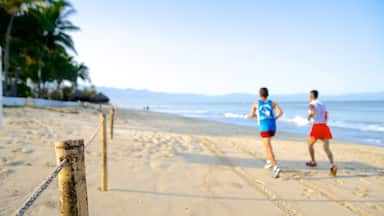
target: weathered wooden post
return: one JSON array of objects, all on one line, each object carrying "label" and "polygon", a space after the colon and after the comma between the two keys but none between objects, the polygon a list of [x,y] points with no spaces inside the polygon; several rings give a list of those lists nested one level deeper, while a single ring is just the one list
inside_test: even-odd
[{"label": "weathered wooden post", "polygon": [[109,132],[109,139],[112,140],[113,138],[114,121],[115,111],[114,107],[112,107],[110,113],[110,123],[109,127],[110,125]]},{"label": "weathered wooden post", "polygon": [[106,129],[106,116],[105,112],[100,114],[101,132],[101,176],[101,191],[103,192],[107,191],[107,148]]},{"label": "weathered wooden post", "polygon": [[59,187],[60,195],[60,216],[88,216],[88,211],[87,190],[85,169],[84,156],[84,140],[67,140],[69,141],[57,142],[55,143],[56,159],[59,165],[63,160],[67,160],[66,164],[60,172],[58,176]]}]

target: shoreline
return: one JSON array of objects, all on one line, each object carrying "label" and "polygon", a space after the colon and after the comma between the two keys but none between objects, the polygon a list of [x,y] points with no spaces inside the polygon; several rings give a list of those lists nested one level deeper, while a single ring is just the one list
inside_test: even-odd
[{"label": "shoreline", "polygon": [[[201,121],[212,122],[220,124],[228,125],[236,127],[243,128],[249,130],[254,130],[257,137],[259,137],[259,132],[257,128],[258,127],[253,127],[245,125],[233,123],[230,123],[218,120],[208,119],[196,117],[191,117],[185,116],[181,114],[163,112],[159,111],[152,111],[154,110],[147,111],[141,110],[143,109],[135,108],[123,107],[117,106],[119,109],[123,110],[127,110],[143,112],[148,112],[155,113],[163,115],[167,115],[175,117],[185,118],[188,119]],[[276,135],[274,138],[278,140],[281,139],[287,139],[291,141],[302,141],[306,143],[307,137],[308,139],[307,135],[303,135],[295,133],[284,131],[280,131],[278,130]],[[375,147],[384,148],[384,145],[380,144],[366,143],[346,140],[340,139],[335,139],[335,138],[331,140],[331,144],[333,142],[343,144],[350,144],[360,146],[370,146]]]}]

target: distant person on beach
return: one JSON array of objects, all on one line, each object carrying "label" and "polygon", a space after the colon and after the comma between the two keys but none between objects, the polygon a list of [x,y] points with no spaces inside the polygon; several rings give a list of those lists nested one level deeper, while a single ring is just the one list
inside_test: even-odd
[{"label": "distant person on beach", "polygon": [[272,167],[273,177],[278,178],[281,171],[277,164],[273,151],[271,143],[271,138],[275,136],[276,130],[276,120],[280,118],[283,114],[282,110],[278,104],[268,99],[269,93],[267,88],[264,87],[259,90],[260,99],[253,104],[251,111],[249,114],[249,118],[257,118],[259,127],[260,135],[265,148],[267,160],[264,168],[268,169]]},{"label": "distant person on beach", "polygon": [[331,131],[327,124],[328,116],[328,112],[324,104],[319,100],[318,101],[319,93],[317,90],[311,90],[309,97],[310,102],[309,109],[308,121],[313,120],[311,131],[308,140],[308,148],[310,156],[310,161],[306,163],[307,166],[312,167],[316,167],[317,165],[315,158],[314,145],[318,140],[322,140],[324,150],[326,153],[330,163],[330,176],[336,176],[337,172],[337,168],[334,164],[333,155],[330,149],[330,145],[329,141],[333,138]]}]

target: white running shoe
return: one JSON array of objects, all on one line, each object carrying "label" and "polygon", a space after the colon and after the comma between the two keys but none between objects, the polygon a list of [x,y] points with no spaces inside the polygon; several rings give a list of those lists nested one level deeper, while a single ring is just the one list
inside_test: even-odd
[{"label": "white running shoe", "polygon": [[276,165],[275,167],[274,165],[273,172],[273,178],[279,178],[279,175],[281,171],[281,169]]},{"label": "white running shoe", "polygon": [[264,169],[268,169],[272,168],[272,162],[269,160],[267,160],[265,165],[264,168]]}]

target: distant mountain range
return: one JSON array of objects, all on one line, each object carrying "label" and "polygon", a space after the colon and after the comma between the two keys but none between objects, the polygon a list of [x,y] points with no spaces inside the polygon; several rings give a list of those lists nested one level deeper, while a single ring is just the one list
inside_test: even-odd
[{"label": "distant mountain range", "polygon": [[[258,98],[258,94],[248,94],[238,93],[216,96],[200,95],[202,94],[172,93],[156,92],[145,90],[125,89],[105,87],[96,87],[97,90],[102,92],[110,98],[112,103],[123,105],[130,105],[135,104],[135,105],[158,104],[181,104],[186,103],[187,104],[196,103],[249,103]],[[338,95],[322,95],[321,98],[325,101],[366,101],[377,100],[384,101],[384,92],[379,92],[375,93],[357,93]],[[301,94],[273,95],[273,99],[279,101],[306,101],[308,97],[308,93],[303,93]]]}]

